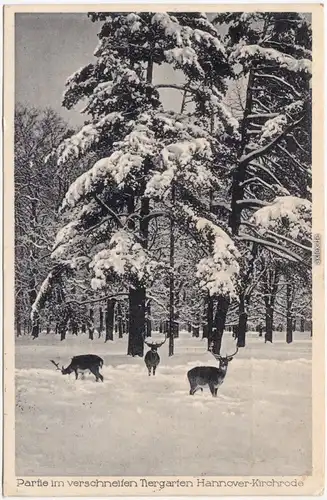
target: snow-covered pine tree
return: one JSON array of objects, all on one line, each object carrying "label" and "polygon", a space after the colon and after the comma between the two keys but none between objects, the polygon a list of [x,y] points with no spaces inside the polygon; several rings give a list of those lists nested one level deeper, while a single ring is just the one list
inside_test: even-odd
[{"label": "snow-covered pine tree", "polygon": [[[174,221],[174,227],[189,234],[205,251],[205,256],[197,263],[197,273],[201,288],[213,295],[230,295],[234,293],[238,254],[232,241],[211,210],[209,202],[212,192],[221,190],[221,170],[237,131],[237,124],[223,104],[226,77],[230,71],[224,48],[214,27],[203,14],[134,13],[114,14],[91,14],[93,21],[103,21],[95,54],[97,60],[69,78],[63,104],[69,108],[82,100],[86,101],[84,112],[91,116],[91,121],[74,136],[65,141],[59,149],[59,164],[78,159],[92,150],[100,159],[70,186],[63,201],[62,210],[67,223],[57,236],[52,256],[60,264],[64,263],[77,270],[87,267],[93,272],[92,287],[97,290],[103,290],[118,277],[129,287],[129,338],[128,355],[143,355],[146,290],[167,265],[159,261],[154,253],[148,249],[149,233],[155,220],[159,217]],[[155,67],[165,62],[184,74],[184,85],[154,83]],[[166,112],[160,101],[159,89],[167,86],[183,93],[182,112]],[[195,105],[195,112],[186,112],[185,100],[191,97]]]},{"label": "snow-covered pine tree", "polygon": [[[234,168],[231,192],[231,208],[229,224],[237,242],[243,242],[249,247],[243,267],[242,276],[239,285],[239,313],[238,346],[244,346],[247,317],[246,308],[249,301],[247,294],[251,280],[253,264],[259,245],[288,260],[308,263],[310,258],[310,249],[308,243],[304,249],[303,242],[288,238],[286,244],[284,234],[271,231],[265,234],[265,238],[258,234],[258,228],[249,219],[254,209],[276,201],[278,207],[280,196],[291,196],[310,199],[311,177],[311,46],[312,40],[310,22],[304,15],[293,13],[266,13],[237,13],[221,14],[216,17],[216,24],[227,24],[228,28],[225,40],[231,64],[234,64],[235,75],[244,85],[243,93],[244,99],[241,120],[238,160]],[[284,203],[289,204],[289,197]]]}]

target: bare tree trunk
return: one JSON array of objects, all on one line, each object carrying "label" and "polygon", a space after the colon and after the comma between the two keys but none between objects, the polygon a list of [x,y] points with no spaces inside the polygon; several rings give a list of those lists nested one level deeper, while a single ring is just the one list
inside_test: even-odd
[{"label": "bare tree trunk", "polygon": [[268,269],[264,277],[264,289],[265,297],[264,295],[265,309],[265,318],[266,324],[265,339],[265,343],[268,342],[273,343],[273,328],[274,310],[274,306],[276,297],[278,290],[278,286],[280,274],[279,269],[275,268],[276,269]]},{"label": "bare tree trunk", "polygon": [[221,347],[223,334],[225,326],[229,305],[230,303],[229,298],[220,295],[218,296],[216,312],[214,322],[213,328],[212,343],[212,352],[216,354],[220,354]]},{"label": "bare tree trunk", "polygon": [[99,311],[99,333],[98,338],[100,338],[103,330],[104,329],[103,312],[102,308],[100,306]]},{"label": "bare tree trunk", "polygon": [[266,305],[265,317],[266,325],[265,338],[265,342],[269,342],[272,343],[273,341],[273,320],[274,310],[272,306],[270,305]]},{"label": "bare tree trunk", "polygon": [[[30,288],[29,292],[30,304],[32,306],[36,299],[37,295],[36,288],[36,284],[34,274],[33,275],[30,280]],[[33,338],[34,339],[38,337],[39,335],[39,326],[40,322],[39,321],[39,316],[37,312],[34,316],[34,319],[32,325],[32,330],[31,334]]]},{"label": "bare tree trunk", "polygon": [[213,297],[209,296],[208,294],[207,301],[207,326],[208,330],[207,343],[208,351],[209,349],[212,341],[213,333],[213,305],[214,307],[213,301]]},{"label": "bare tree trunk", "polygon": [[113,337],[114,319],[114,309],[115,303],[114,299],[108,299],[107,302],[105,317],[105,323],[106,329],[105,342],[109,341],[107,340],[113,341]]},{"label": "bare tree trunk", "polygon": [[144,333],[145,317],[145,305],[146,295],[144,287],[139,287],[135,289],[131,288],[129,294],[129,328],[128,349],[127,354],[133,356],[139,356],[143,357],[144,353],[144,341],[143,337]]},{"label": "bare tree trunk", "polygon": [[293,322],[292,309],[291,311],[292,305],[292,284],[288,281],[287,285],[286,286],[286,341],[288,344],[293,342]]},{"label": "bare tree trunk", "polygon": [[17,307],[16,310],[16,328],[16,333],[17,337],[20,337],[21,335],[21,317],[20,312]]},{"label": "bare tree trunk", "polygon": [[93,309],[90,309],[89,313],[90,317],[89,335],[89,339],[92,340],[93,340],[94,336],[94,313]]},{"label": "bare tree trunk", "polygon": [[60,323],[59,327],[60,339],[61,341],[65,340],[66,336],[66,322],[61,322],[63,323]]},{"label": "bare tree trunk", "polygon": [[151,337],[152,333],[152,329],[151,314],[151,306],[149,301],[148,304],[146,306],[146,335],[147,337]]},{"label": "bare tree trunk", "polygon": [[75,320],[71,320],[72,335],[73,335],[77,336],[78,334],[78,325],[76,321]]},{"label": "bare tree trunk", "polygon": [[[231,211],[229,221],[229,225],[233,234],[238,234],[239,229],[241,222],[242,207],[238,202],[244,198],[244,185],[243,183],[246,177],[246,166],[242,165],[239,163],[235,169],[233,175],[231,194]],[[247,128],[248,126],[248,116],[251,112],[252,108],[252,97],[254,76],[254,72],[250,70],[247,86],[246,96],[243,117],[241,128],[241,142],[239,154],[239,158],[241,158],[248,140]]]},{"label": "bare tree trunk", "polygon": [[198,338],[199,336],[199,325],[197,324],[192,324],[192,337],[194,337]]},{"label": "bare tree trunk", "polygon": [[[169,292],[169,356],[173,356],[174,352],[174,296],[175,292],[174,271],[174,248],[175,244],[174,239],[174,221],[173,216],[170,220],[170,269]],[[175,199],[175,188],[172,182],[172,190],[171,197],[173,206]]]},{"label": "bare tree trunk", "polygon": [[118,330],[118,337],[121,338],[123,337],[123,328],[122,313],[122,309],[121,304],[119,301],[117,304],[117,312]]},{"label": "bare tree trunk", "polygon": [[240,299],[239,306],[239,320],[237,330],[237,347],[245,347],[246,334],[247,326],[247,320],[248,316],[246,310],[245,298],[243,294],[238,298]]}]

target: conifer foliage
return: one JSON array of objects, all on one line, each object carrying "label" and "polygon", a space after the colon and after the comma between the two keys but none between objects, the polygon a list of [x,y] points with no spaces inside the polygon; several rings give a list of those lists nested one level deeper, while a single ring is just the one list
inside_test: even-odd
[{"label": "conifer foliage", "polygon": [[[266,13],[254,14],[220,14],[212,23],[204,13],[147,13],[90,13],[91,21],[99,23],[99,42],[94,53],[96,60],[74,73],[67,81],[63,104],[68,110],[82,102],[88,120],[78,132],[63,141],[56,152],[58,166],[63,167],[91,156],[95,162],[68,187],[60,209],[63,226],[57,234],[52,253],[55,270],[64,266],[87,281],[93,293],[101,299],[104,295],[127,292],[129,303],[129,333],[128,354],[142,356],[149,300],[157,301],[163,289],[169,287],[169,316],[170,354],[173,354],[174,323],[177,319],[174,304],[184,302],[176,283],[184,281],[177,276],[177,264],[188,258],[175,243],[177,237],[193,247],[187,267],[191,275],[188,284],[197,290],[208,314],[208,345],[218,354],[229,308],[232,303],[239,304],[239,346],[245,346],[246,308],[250,300],[249,289],[255,270],[255,261],[263,248],[293,262],[306,262],[310,253],[310,110],[311,38],[309,25],[299,15]],[[227,105],[226,95],[233,81],[241,81],[244,89],[243,116],[233,117]],[[170,112],[163,106],[161,92],[166,87],[181,95],[181,108]],[[157,67],[170,64],[182,83],[156,81]],[[53,283],[48,277],[42,286],[33,308],[33,315],[38,314]],[[285,168],[288,175],[280,175]]]}]

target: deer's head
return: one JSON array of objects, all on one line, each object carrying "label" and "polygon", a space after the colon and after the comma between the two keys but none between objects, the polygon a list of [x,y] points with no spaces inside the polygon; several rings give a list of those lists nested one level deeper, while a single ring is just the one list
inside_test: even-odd
[{"label": "deer's head", "polygon": [[71,373],[68,370],[69,367],[65,369],[62,365],[61,369],[59,366],[59,363],[54,362],[56,361],[50,360],[52,364],[53,363],[56,366],[57,370],[61,371],[62,375],[63,374]]},{"label": "deer's head", "polygon": [[235,352],[234,353],[230,355],[222,356],[218,354],[212,352],[212,350],[210,351],[211,353],[219,363],[219,368],[226,370],[228,366],[228,364],[232,361],[234,357],[237,353],[238,351],[238,347],[237,347]]}]

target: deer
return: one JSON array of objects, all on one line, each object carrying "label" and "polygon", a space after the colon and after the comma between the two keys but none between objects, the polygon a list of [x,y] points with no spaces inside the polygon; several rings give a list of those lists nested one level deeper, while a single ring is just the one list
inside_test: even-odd
[{"label": "deer", "polygon": [[75,375],[76,381],[78,378],[78,374],[82,372],[82,376],[84,379],[84,372],[88,371],[94,374],[96,378],[97,383],[99,379],[103,382],[104,379],[99,370],[103,365],[103,359],[96,355],[90,354],[85,355],[81,355],[73,357],[69,366],[60,368],[58,363],[52,360],[50,360],[62,374],[69,374],[75,371]]},{"label": "deer", "polygon": [[148,375],[151,376],[151,369],[154,377],[155,376],[156,370],[160,362],[160,357],[157,351],[166,341],[167,337],[165,333],[165,340],[159,343],[155,342],[147,342],[144,337],[144,342],[150,349],[146,354],[144,359],[146,366],[148,370]]},{"label": "deer", "polygon": [[235,352],[231,355],[222,356],[214,353],[210,350],[211,353],[219,363],[219,367],[205,366],[201,366],[195,367],[188,371],[187,375],[190,385],[190,390],[189,394],[194,395],[197,390],[201,389],[202,393],[204,387],[209,386],[210,391],[213,397],[217,397],[218,389],[224,381],[227,371],[228,365],[232,360],[238,351],[238,346]]}]

